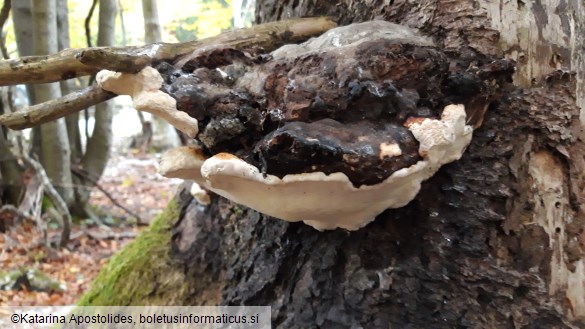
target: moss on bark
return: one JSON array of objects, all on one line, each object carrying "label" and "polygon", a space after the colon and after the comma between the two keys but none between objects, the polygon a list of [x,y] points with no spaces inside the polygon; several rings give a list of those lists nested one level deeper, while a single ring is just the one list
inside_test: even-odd
[{"label": "moss on bark", "polygon": [[136,240],[126,246],[116,255],[109,262],[101,271],[90,289],[79,301],[79,306],[130,305],[154,305],[158,304],[171,305],[185,304],[191,289],[180,266],[171,260],[170,253],[171,228],[179,215],[178,203],[173,199],[162,214],[155,219],[149,228],[139,235]]}]

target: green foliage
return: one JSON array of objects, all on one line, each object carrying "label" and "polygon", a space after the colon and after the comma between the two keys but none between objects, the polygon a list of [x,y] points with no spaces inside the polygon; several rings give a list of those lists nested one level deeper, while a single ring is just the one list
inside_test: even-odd
[{"label": "green foliage", "polygon": [[[183,42],[213,36],[233,27],[232,10],[232,0],[173,0],[171,4],[158,0],[158,7],[160,22],[163,29],[163,42]],[[119,2],[123,11],[126,33],[125,38],[122,34],[121,21],[119,14],[116,20],[116,45],[122,45],[124,40],[128,46],[144,44],[144,24],[140,0],[125,0]],[[82,48],[87,47],[85,20],[92,4],[91,0],[68,0],[70,45],[71,48]],[[6,45],[12,58],[18,57],[15,36],[12,19],[8,19],[4,28],[6,35]],[[89,25],[90,29],[92,45],[96,46],[98,30],[99,2],[98,2]]]},{"label": "green foliage", "polygon": [[[69,22],[70,43],[71,48],[82,48],[87,47],[87,44],[85,32],[85,20],[93,1],[73,0],[68,0]],[[97,38],[98,27],[99,5],[95,8],[90,25],[90,31],[92,35],[92,45],[95,45]]]},{"label": "green foliage", "polygon": [[49,208],[54,208],[54,206],[50,198],[45,194],[44,193],[41,202],[41,208],[42,212],[44,212]]},{"label": "green foliage", "polygon": [[164,26],[166,31],[180,42],[195,40],[210,37],[216,35],[232,27],[233,26],[231,0],[218,1],[216,0],[201,0],[199,1],[193,1],[191,6],[187,6],[189,9],[189,16],[181,17],[174,20]]},{"label": "green foliage", "polygon": [[[18,53],[15,34],[14,31],[14,26],[12,20],[12,14],[10,14],[9,18],[6,22],[4,28],[2,32],[6,34],[4,35],[5,39],[5,42],[8,53],[11,58],[15,58],[18,57]],[[9,0],[4,0],[7,1]]]}]

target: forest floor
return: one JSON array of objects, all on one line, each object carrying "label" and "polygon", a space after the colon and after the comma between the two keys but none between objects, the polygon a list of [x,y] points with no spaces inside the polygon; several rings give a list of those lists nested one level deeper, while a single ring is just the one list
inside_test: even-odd
[{"label": "forest floor", "polygon": [[[59,284],[65,290],[55,289],[41,292],[28,289],[26,285],[21,285],[19,290],[0,290],[0,306],[67,305],[75,304],[79,298],[89,287],[101,268],[116,251],[129,242],[146,226],[137,226],[134,219],[127,221],[128,213],[117,206],[99,189],[93,189],[90,203],[110,229],[104,229],[87,220],[76,223],[72,229],[71,240],[66,248],[57,249],[44,246],[40,235],[32,221],[26,221],[11,227],[4,233],[0,233],[0,270],[6,272],[38,270]],[[99,184],[118,203],[139,216],[143,223],[148,223],[164,209],[182,181],[166,179],[158,174],[156,155],[127,153],[113,156]],[[49,240],[57,241],[61,230],[49,224]],[[0,277],[0,288],[4,278]]]}]

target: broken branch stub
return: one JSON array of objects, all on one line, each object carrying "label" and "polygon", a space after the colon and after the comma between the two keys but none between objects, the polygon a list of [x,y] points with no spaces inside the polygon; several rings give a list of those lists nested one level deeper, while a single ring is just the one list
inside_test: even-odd
[{"label": "broken branch stub", "polygon": [[202,51],[177,61],[181,64],[161,63],[156,67],[164,81],[160,89],[176,100],[177,109],[197,120],[198,130],[196,138],[201,145],[196,156],[183,149],[163,155],[163,163],[185,163],[184,168],[167,172],[167,176],[193,179],[203,188],[269,215],[290,221],[302,221],[320,230],[339,228],[354,230],[364,226],[385,209],[404,206],[416,196],[423,180],[430,178],[443,164],[459,159],[471,139],[473,128],[480,125],[485,111],[501,85],[511,79],[511,65],[501,65],[502,70],[491,70],[489,76],[480,68],[494,64],[478,62],[479,67],[463,68],[415,30],[383,21],[374,21],[333,29],[300,45],[287,45],[267,55],[259,57],[230,48]]},{"label": "broken branch stub", "polygon": [[14,130],[20,130],[33,127],[38,125],[44,123],[58,119],[70,114],[75,113],[91,106],[109,100],[117,95],[94,85],[74,92],[65,96],[42,103],[28,107],[26,110],[5,114],[0,116],[0,124]]}]

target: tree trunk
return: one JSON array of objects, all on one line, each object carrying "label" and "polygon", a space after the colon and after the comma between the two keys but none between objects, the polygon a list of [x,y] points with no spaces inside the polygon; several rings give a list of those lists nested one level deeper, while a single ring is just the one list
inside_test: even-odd
[{"label": "tree trunk", "polygon": [[[30,23],[33,21],[32,10],[32,0],[24,0],[20,1],[12,1],[12,17],[14,25],[14,31],[16,39],[18,51],[20,57],[27,56],[32,56],[36,53],[34,51],[33,28],[33,24]],[[32,138],[32,142],[31,153],[36,154],[41,154],[40,141],[40,126],[38,126],[33,128],[31,136]],[[34,93],[35,88],[31,85],[26,85],[27,92],[30,104],[36,104]]]},{"label": "tree trunk", "polygon": [[[143,15],[144,19],[145,41],[148,44],[162,41],[162,32],[158,17],[157,0],[142,0]],[[152,142],[155,147],[162,149],[180,145],[179,137],[174,127],[165,121],[157,117],[153,116],[152,121],[152,127],[153,137]],[[144,128],[143,135],[147,134],[146,128],[145,130]]]},{"label": "tree trunk", "polygon": [[34,55],[33,33],[32,14],[32,0],[20,0],[18,1],[12,1],[12,13],[15,33],[18,51],[20,56],[30,56]]},{"label": "tree trunk", "polygon": [[[113,111],[111,102],[104,102],[95,106],[95,123],[93,132],[87,143],[86,151],[81,161],[81,165],[86,175],[90,176],[90,179],[81,179],[81,183],[82,187],[77,191],[78,195],[76,212],[83,212],[90,196],[91,188],[94,186],[94,182],[99,180],[109,160],[112,146],[112,129]],[[98,33],[97,46],[113,46],[115,42],[115,24],[117,13],[117,4],[116,0],[101,0],[99,8],[99,29]]]},{"label": "tree trunk", "polygon": [[[68,204],[73,203],[73,194],[70,161],[70,151],[65,120],[61,119],[42,125],[40,130],[41,140],[41,150],[40,159],[49,177],[59,193]],[[35,31],[34,35],[35,55],[42,55],[57,52],[58,48],[57,37],[57,21],[56,0],[42,1],[35,0],[33,3],[33,18]],[[61,97],[60,87],[58,83],[50,83],[35,86],[35,99],[38,103]]]},{"label": "tree trunk", "polygon": [[[423,185],[417,197],[403,208],[386,210],[373,222],[358,231],[318,231],[301,223],[290,223],[271,218],[214,195],[208,206],[200,205],[183,189],[166,214],[105,268],[81,304],[182,304],[271,305],[273,326],[280,328],[571,328],[585,327],[585,285],[584,146],[581,135],[580,106],[584,104],[583,53],[585,26],[582,1],[524,1],[433,0],[411,1],[291,1],[257,0],[257,21],[263,22],[299,16],[332,15],[342,25],[378,18],[420,29],[456,63],[472,68],[478,62],[507,57],[517,60],[516,87],[508,88],[491,104],[462,159],[443,167]],[[147,271],[143,254],[149,254],[156,266]],[[151,285],[126,285],[130,278]],[[558,68],[578,71],[577,75],[562,70]],[[168,246],[156,245],[155,239]]]},{"label": "tree trunk", "polygon": [[142,0],[142,5],[144,21],[145,37],[145,43],[149,44],[151,43],[162,42],[162,32],[158,17],[157,0]]},{"label": "tree trunk", "polygon": [[[71,152],[71,163],[75,164],[79,162],[82,154],[80,129],[79,128],[79,113],[74,113],[65,118],[66,122],[68,139]],[[57,19],[58,41],[58,47],[59,51],[70,48],[69,25],[68,0],[57,0]],[[60,82],[61,92],[63,95],[67,95],[78,89],[75,85],[75,79],[70,79]]]},{"label": "tree trunk", "polygon": [[[0,205],[5,203],[17,205],[22,197],[23,180],[20,167],[11,149],[11,144],[6,133],[7,129],[3,127],[0,127],[0,148],[3,152],[0,156]],[[4,113],[5,104],[0,100],[0,114]]]}]

